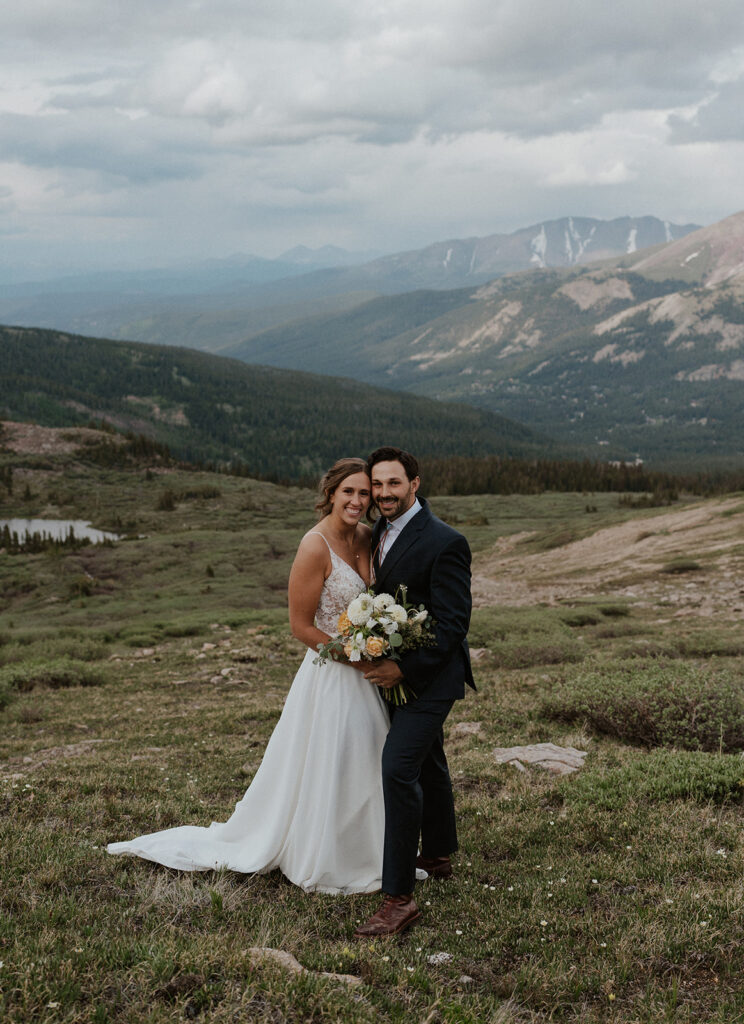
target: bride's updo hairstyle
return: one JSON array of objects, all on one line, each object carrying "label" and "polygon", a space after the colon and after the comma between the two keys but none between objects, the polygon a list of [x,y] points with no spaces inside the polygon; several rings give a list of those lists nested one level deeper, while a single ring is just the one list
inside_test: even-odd
[{"label": "bride's updo hairstyle", "polygon": [[319,485],[319,499],[315,506],[319,520],[330,514],[332,507],[332,497],[337,487],[349,476],[359,473],[369,474],[365,460],[358,458],[344,458],[337,461],[323,476]]}]

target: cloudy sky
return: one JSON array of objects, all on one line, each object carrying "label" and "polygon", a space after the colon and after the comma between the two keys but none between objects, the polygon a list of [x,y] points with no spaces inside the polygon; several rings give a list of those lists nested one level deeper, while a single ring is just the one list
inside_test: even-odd
[{"label": "cloudy sky", "polygon": [[443,239],[505,231],[568,214],[604,217],[651,214],[677,222],[710,223],[744,207],[744,4],[739,0],[179,0],[25,0],[2,6],[0,31],[0,275],[28,276],[36,268],[148,265],[248,251],[271,257],[296,244],[391,252]]}]

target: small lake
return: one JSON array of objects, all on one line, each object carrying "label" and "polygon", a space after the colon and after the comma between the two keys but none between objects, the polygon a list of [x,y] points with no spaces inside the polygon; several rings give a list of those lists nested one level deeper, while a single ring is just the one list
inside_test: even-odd
[{"label": "small lake", "polygon": [[77,540],[87,539],[92,543],[101,543],[107,540],[114,541],[120,539],[118,534],[92,528],[89,521],[77,520],[61,520],[36,518],[22,519],[0,519],[0,532],[7,526],[11,534],[17,533],[22,544],[27,537],[37,534],[55,540],[64,541],[72,530]]}]

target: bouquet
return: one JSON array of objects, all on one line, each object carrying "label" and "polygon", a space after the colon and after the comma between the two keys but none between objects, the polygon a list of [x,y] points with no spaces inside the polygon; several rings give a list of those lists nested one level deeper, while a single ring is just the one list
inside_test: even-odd
[{"label": "bouquet", "polygon": [[[384,593],[376,595],[369,589],[359,594],[339,617],[337,634],[324,643],[318,644],[318,657],[314,659],[314,664],[324,664],[329,657],[337,660],[343,656],[351,662],[370,661],[383,657],[400,660],[400,654],[421,646],[434,644],[433,622],[424,606],[415,607],[406,601],[407,588],[400,584],[394,596]],[[407,703],[409,692],[402,682],[393,687],[381,690],[385,699],[396,705]]]}]

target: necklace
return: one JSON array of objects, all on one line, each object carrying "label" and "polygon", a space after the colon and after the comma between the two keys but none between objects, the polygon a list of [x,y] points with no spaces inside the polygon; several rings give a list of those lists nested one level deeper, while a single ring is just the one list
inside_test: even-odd
[{"label": "necklace", "polygon": [[[335,541],[340,547],[344,547],[348,546],[346,540],[332,534],[331,539]],[[352,555],[357,560],[359,560],[360,556],[359,554],[354,552],[352,547],[348,554]],[[353,536],[352,538],[352,546],[353,544]]]}]

